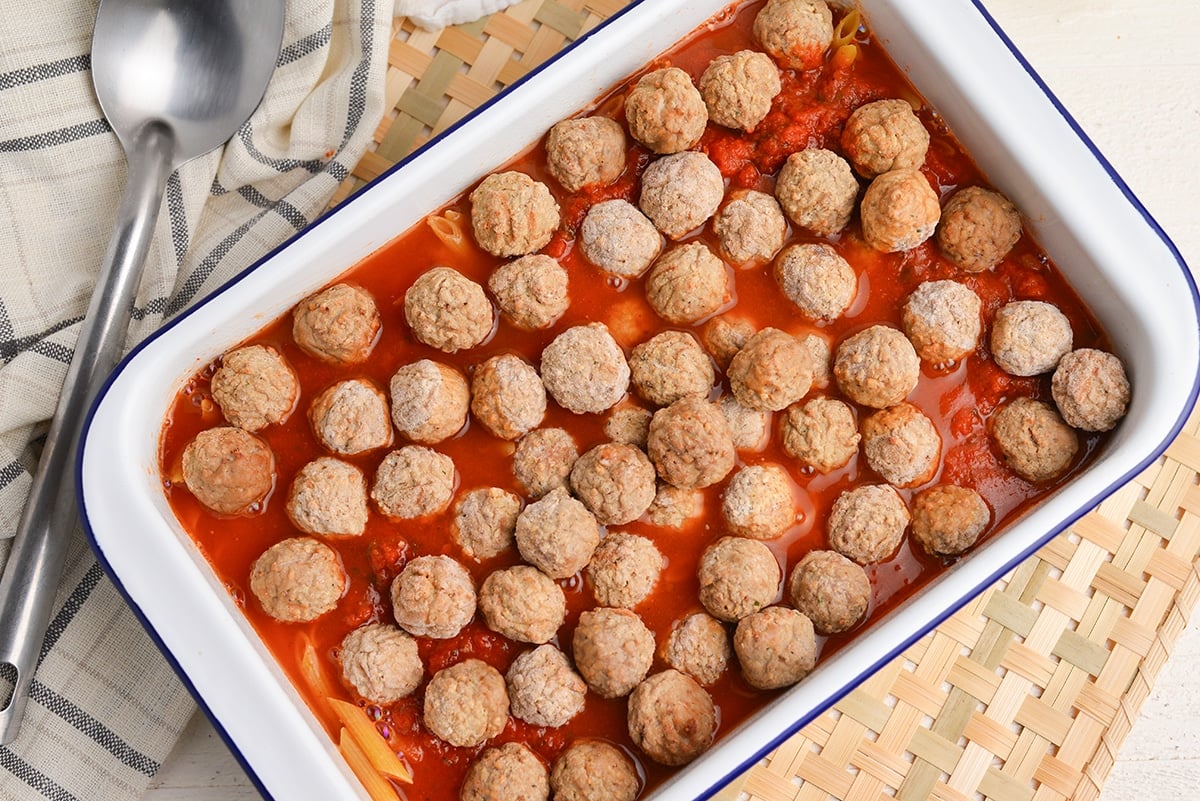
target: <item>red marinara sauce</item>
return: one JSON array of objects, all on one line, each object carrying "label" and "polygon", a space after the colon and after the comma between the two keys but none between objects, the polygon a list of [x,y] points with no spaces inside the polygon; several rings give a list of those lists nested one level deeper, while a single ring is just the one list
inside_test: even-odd
[{"label": "red marinara sauce", "polygon": [[[426,357],[452,365],[468,376],[473,366],[498,353],[515,352],[536,365],[542,348],[567,326],[604,320],[626,350],[666,327],[645,302],[642,281],[608,278],[583,260],[574,247],[575,230],[591,204],[618,196],[636,202],[639,177],[653,155],[632,143],[625,174],[612,185],[569,194],[548,176],[541,143],[508,165],[548,184],[562,208],[562,225],[545,250],[569,269],[571,307],[550,330],[524,333],[501,321],[493,338],[477,348],[449,355],[414,341],[403,319],[403,294],[419,274],[446,264],[483,285],[500,260],[471,245],[466,253],[446,246],[425,224],[419,224],[342,276],[372,293],[384,318],[383,333],[368,362],[348,368],[333,367],[304,354],[291,339],[291,316],[275,321],[250,341],[274,346],[301,377],[301,399],[290,420],[259,432],[277,457],[276,489],[257,514],[239,517],[216,516],[197,503],[179,479],[181,452],[199,430],[224,423],[207,386],[215,364],[191,379],[179,394],[161,435],[161,461],[166,492],[176,513],[244,613],[332,736],[338,720],[304,676],[299,660],[307,643],[321,656],[325,683],[342,698],[365,705],[380,732],[413,768],[414,785],[396,786],[401,798],[454,800],[466,768],[481,749],[451,747],[422,729],[422,686],[413,696],[381,709],[363,701],[341,680],[337,656],[340,641],[351,629],[373,620],[392,621],[388,585],[409,559],[424,554],[450,554],[467,566],[478,584],[493,570],[517,562],[515,552],[478,565],[458,552],[449,535],[453,509],[415,521],[393,522],[372,511],[364,537],[323,539],[341,555],[350,585],[336,610],[308,624],[279,623],[266,615],[247,588],[251,564],[269,545],[298,534],[283,509],[288,486],[297,469],[322,453],[304,414],[309,400],[335,381],[362,376],[385,389],[397,367]],[[976,353],[942,370],[923,364],[920,385],[909,398],[933,420],[943,439],[942,463],[935,481],[977,488],[995,512],[990,537],[1065,479],[1050,485],[1031,485],[1008,470],[988,440],[984,420],[1005,399],[1021,395],[1049,400],[1049,378],[1011,378],[993,364],[987,351],[987,324],[998,307],[1013,299],[1043,299],[1061,308],[1073,326],[1075,347],[1106,347],[1108,342],[1078,298],[1027,234],[994,271],[965,275],[941,256],[933,240],[905,253],[879,254],[862,243],[857,218],[832,243],[859,273],[859,293],[846,316],[820,328],[804,322],[780,292],[768,266],[734,271],[735,296],[721,314],[799,334],[815,330],[835,344],[874,323],[900,324],[900,308],[908,294],[923,281],[954,277],[982,298],[986,334]],[[782,71],[783,89],[767,118],[749,135],[710,125],[699,146],[720,167],[730,186],[773,191],[774,174],[789,153],[814,145],[838,151],[842,126],[853,109],[872,100],[898,97],[913,100],[933,138],[923,171],[943,198],[958,186],[988,184],[937,115],[929,109],[876,42],[860,29],[857,58],[848,65],[828,58],[823,68],[802,73]],[[719,508],[723,482],[705,491],[703,512],[676,531],[638,521],[620,528],[652,538],[669,563],[651,596],[636,609],[656,636],[660,650],[673,623],[699,607],[696,571],[701,551],[724,533]],[[739,464],[783,464],[800,489],[798,522],[770,546],[786,575],[805,552],[825,546],[824,520],[835,497],[850,486],[880,481],[860,456],[830,475],[813,474],[789,458],[779,445],[777,413],[770,443],[762,452],[739,452]],[[647,793],[671,772],[639,754],[626,733],[625,699],[605,700],[589,692],[584,711],[561,729],[536,728],[513,718],[491,745],[514,740],[526,743],[549,765],[576,737],[598,737],[618,744],[636,763]],[[512,474],[512,447],[471,422],[459,435],[434,447],[455,460],[459,492],[491,485],[522,494]],[[759,2],[732,10],[645,69],[675,65],[698,77],[714,56],[756,46],[750,30]],[[530,648],[493,633],[478,618],[453,640],[418,640],[427,675],[467,657],[478,657],[504,672],[517,654]],[[877,618],[947,566],[905,542],[892,558],[867,568],[874,589],[870,618]],[[718,740],[777,694],[750,689],[733,664],[709,690],[719,711]],[[604,440],[604,416],[570,414],[551,402],[543,424],[569,430],[582,452]],[[596,605],[581,575],[560,582],[568,600],[568,619],[554,642],[570,656],[571,634],[581,611]],[[593,111],[623,121],[622,100],[630,82],[598,101]],[[371,477],[384,452],[345,457]],[[1101,437],[1083,434],[1074,474],[1095,449]],[[819,641],[824,658],[854,636],[853,632]],[[466,195],[448,206],[470,219]],[[716,245],[708,226],[692,237]],[[791,230],[788,244],[813,239]],[[837,396],[835,385],[813,391]],[[652,673],[666,667],[657,655]],[[917,490],[900,490],[907,501]]]}]

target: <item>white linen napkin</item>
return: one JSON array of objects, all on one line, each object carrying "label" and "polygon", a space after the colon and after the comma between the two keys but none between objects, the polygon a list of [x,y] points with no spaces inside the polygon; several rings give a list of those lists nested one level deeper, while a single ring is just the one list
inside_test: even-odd
[{"label": "white linen napkin", "polygon": [[432,30],[472,21],[504,9],[514,4],[518,0],[440,0],[395,0],[395,13],[397,17],[406,16],[420,27]]}]

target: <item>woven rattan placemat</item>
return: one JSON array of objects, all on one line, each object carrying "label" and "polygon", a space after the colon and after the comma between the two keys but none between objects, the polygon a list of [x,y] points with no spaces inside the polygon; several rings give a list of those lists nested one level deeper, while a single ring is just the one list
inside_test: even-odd
[{"label": "woven rattan placemat", "polygon": [[[875,675],[748,772],[719,797],[784,801],[833,798],[968,801],[981,796],[999,801],[1096,799],[1121,745],[1200,596],[1196,562],[1200,549],[1200,412],[1159,461]],[[387,113],[376,131],[375,144],[340,187],[335,204],[625,5],[624,0],[526,0],[476,23],[429,32],[397,19],[387,74]]]}]

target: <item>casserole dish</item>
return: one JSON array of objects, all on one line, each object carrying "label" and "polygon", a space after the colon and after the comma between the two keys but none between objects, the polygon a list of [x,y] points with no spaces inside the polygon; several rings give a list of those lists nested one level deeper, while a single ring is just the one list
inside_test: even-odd
[{"label": "casserole dish", "polygon": [[[642,5],[631,9],[469,123],[359,196],[144,347],[118,376],[97,411],[83,456],[84,509],[99,551],[270,793],[286,798],[348,794],[344,768],[189,540],[161,496],[157,457],[159,421],[183,378],[284,311],[540,136],[551,123],[575,111],[721,9],[718,5],[667,11]],[[987,175],[1024,209],[1040,242],[1111,333],[1114,348],[1128,361],[1136,390],[1129,417],[1085,476],[1070,484],[878,624],[658,792],[664,797],[702,796],[804,721],[1071,520],[1166,446],[1192,396],[1196,365],[1194,292],[1171,248],[1038,88],[975,8],[917,10],[864,3],[873,30],[934,106],[939,109]],[[1124,268],[1139,263],[1136,276]]]}]

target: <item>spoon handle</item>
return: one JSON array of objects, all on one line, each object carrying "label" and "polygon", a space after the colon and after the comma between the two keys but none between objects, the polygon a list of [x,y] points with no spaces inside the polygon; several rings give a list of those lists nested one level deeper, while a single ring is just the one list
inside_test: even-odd
[{"label": "spoon handle", "polygon": [[41,658],[47,625],[62,575],[67,549],[78,519],[76,492],[77,452],[81,433],[94,398],[123,353],[130,317],[165,186],[171,171],[175,140],[169,128],[159,124],[147,124],[127,147],[128,175],[114,231],[92,295],[17,533],[0,584],[0,676],[14,683],[11,697],[0,711],[0,744],[9,744],[19,732],[34,673]]}]

